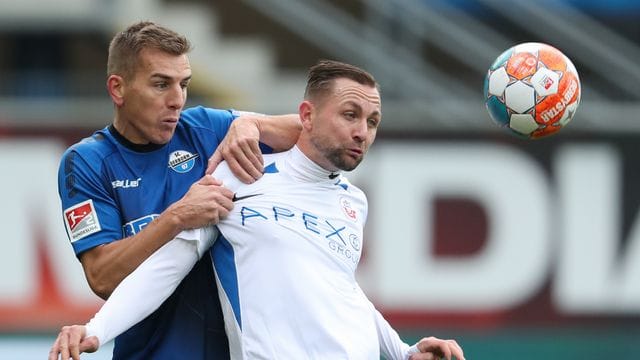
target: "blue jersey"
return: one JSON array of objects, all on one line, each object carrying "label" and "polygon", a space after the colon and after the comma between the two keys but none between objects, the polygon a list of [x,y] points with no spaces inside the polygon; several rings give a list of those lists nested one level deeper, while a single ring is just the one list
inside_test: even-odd
[{"label": "blue jersey", "polygon": [[[171,204],[180,199],[188,190],[190,186],[204,175],[208,159],[226,134],[235,116],[234,112],[197,107],[183,111],[172,139],[165,145],[138,145],[130,143],[110,126],[96,132],[91,136],[72,146],[64,154],[59,168],[58,181],[65,226],[76,255],[100,245],[112,242],[135,234],[147,225]],[[114,359],[228,359],[228,345],[223,322],[211,263],[208,257],[202,257],[174,293],[159,309],[115,340]]]}]

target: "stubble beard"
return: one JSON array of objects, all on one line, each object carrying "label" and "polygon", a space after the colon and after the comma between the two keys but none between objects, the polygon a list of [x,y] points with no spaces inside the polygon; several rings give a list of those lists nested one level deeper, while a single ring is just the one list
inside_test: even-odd
[{"label": "stubble beard", "polygon": [[345,154],[343,149],[333,149],[326,154],[327,159],[337,168],[344,171],[351,171],[355,169],[359,164],[362,160],[362,157],[356,158],[355,159]]},{"label": "stubble beard", "polygon": [[314,145],[320,152],[327,161],[329,162],[336,168],[343,171],[352,171],[359,165],[363,158],[362,154],[359,158],[354,158],[346,154],[346,150],[344,148],[331,146],[326,144],[322,141],[317,139],[313,139],[311,140]]}]

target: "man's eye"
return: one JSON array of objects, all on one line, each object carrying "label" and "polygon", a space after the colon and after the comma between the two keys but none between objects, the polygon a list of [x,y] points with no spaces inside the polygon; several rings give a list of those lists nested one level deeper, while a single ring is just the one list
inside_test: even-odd
[{"label": "man's eye", "polygon": [[160,89],[164,89],[168,87],[168,84],[165,82],[158,82],[160,83],[156,83],[155,86],[156,87]]}]

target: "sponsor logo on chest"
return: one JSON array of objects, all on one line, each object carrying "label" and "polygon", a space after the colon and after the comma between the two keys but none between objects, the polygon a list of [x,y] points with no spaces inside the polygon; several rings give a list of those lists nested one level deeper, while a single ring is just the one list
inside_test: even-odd
[{"label": "sponsor logo on chest", "polygon": [[158,214],[150,214],[130,221],[123,225],[123,237],[127,237],[135,235],[139,232],[156,218],[160,215]]},{"label": "sponsor logo on chest", "polygon": [[[299,208],[273,204],[266,206],[260,206],[247,205],[240,208],[240,221],[242,226],[256,225],[260,226],[266,222],[272,222],[284,227],[297,230],[291,233],[282,233],[283,236],[295,236],[293,233],[308,234],[304,238],[323,244],[332,255],[357,266],[360,258],[362,245],[362,225],[356,221],[357,213],[346,198],[340,198],[338,207],[334,206],[328,207],[323,211],[318,209],[311,211]],[[346,222],[342,215],[348,219]]]},{"label": "sponsor logo on chest", "polygon": [[114,189],[119,188],[127,189],[128,188],[136,188],[140,185],[141,181],[141,178],[138,178],[134,180],[127,179],[123,180],[115,180],[111,182],[112,186]]}]

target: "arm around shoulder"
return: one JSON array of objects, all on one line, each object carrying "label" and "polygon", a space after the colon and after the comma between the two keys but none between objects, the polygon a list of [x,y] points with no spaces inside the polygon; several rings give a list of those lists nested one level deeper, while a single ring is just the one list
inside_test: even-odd
[{"label": "arm around shoulder", "polygon": [[291,148],[297,141],[301,131],[302,127],[299,116],[298,114],[289,114],[287,115],[268,115],[257,118],[258,124],[260,131],[260,140],[272,148],[276,152],[287,150]]},{"label": "arm around shoulder", "polygon": [[276,152],[290,149],[297,141],[302,128],[298,114],[282,115],[265,115],[253,113],[244,113],[234,120],[227,134],[214,153],[209,159],[206,173],[210,175],[223,159],[228,162],[232,172],[244,183],[251,183],[260,178],[263,170],[261,151],[259,141],[267,145]]}]

